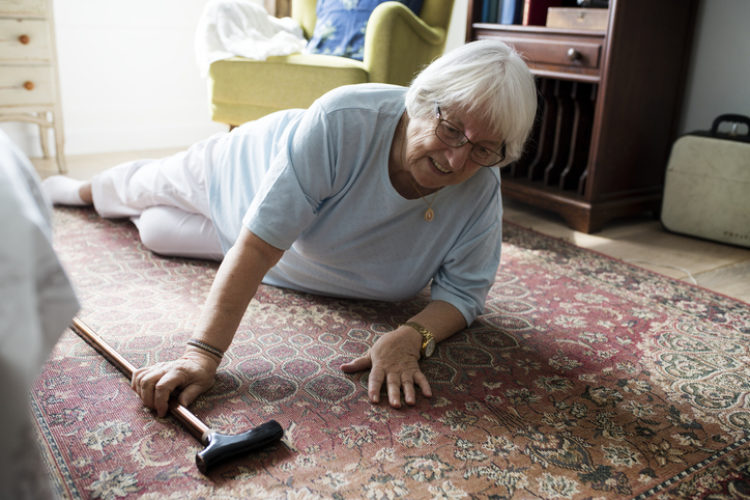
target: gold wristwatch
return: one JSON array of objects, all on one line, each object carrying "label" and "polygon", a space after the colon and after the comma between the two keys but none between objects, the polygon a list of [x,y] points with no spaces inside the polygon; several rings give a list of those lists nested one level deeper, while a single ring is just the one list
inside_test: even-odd
[{"label": "gold wristwatch", "polygon": [[422,325],[413,321],[410,321],[403,324],[412,328],[422,335],[422,341],[420,353],[422,359],[432,356],[436,347],[436,342],[432,333]]}]

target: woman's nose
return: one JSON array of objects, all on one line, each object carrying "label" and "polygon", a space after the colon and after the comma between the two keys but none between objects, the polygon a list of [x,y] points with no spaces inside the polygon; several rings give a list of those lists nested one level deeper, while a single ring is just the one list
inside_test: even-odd
[{"label": "woman's nose", "polygon": [[470,157],[472,146],[469,142],[459,147],[448,148],[450,153],[447,154],[447,158],[453,171],[454,171],[463,169]]}]

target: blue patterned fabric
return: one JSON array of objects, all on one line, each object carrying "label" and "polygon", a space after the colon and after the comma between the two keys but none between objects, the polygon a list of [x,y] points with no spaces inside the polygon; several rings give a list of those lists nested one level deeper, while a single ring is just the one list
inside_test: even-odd
[{"label": "blue patterned fabric", "polygon": [[[307,52],[314,53],[347,57],[359,60],[363,59],[365,27],[372,12],[378,5],[387,0],[318,0],[316,9],[317,19],[313,35],[307,45]],[[418,15],[421,9],[423,0],[399,0]]]}]

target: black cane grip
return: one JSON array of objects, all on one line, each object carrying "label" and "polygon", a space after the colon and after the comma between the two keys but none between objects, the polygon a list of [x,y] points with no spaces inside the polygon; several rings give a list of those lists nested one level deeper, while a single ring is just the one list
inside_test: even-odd
[{"label": "black cane grip", "polygon": [[204,449],[196,454],[196,465],[201,473],[205,473],[214,466],[230,458],[257,450],[280,440],[284,434],[283,428],[277,421],[271,420],[244,433],[235,435],[229,435],[211,432],[208,437],[208,444]]}]

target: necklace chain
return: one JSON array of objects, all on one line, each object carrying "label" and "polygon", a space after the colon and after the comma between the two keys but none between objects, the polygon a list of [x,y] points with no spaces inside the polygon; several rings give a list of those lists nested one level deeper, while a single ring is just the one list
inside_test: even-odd
[{"label": "necklace chain", "polygon": [[[427,206],[423,217],[426,222],[432,221],[435,217],[435,213],[432,206],[437,197],[437,192],[430,202],[427,200],[417,185],[411,174],[407,171],[408,178],[412,186],[420,197],[425,203]],[[402,168],[406,170],[405,144],[406,146],[406,129],[403,120],[400,124],[402,134],[401,141],[401,158]]]}]

